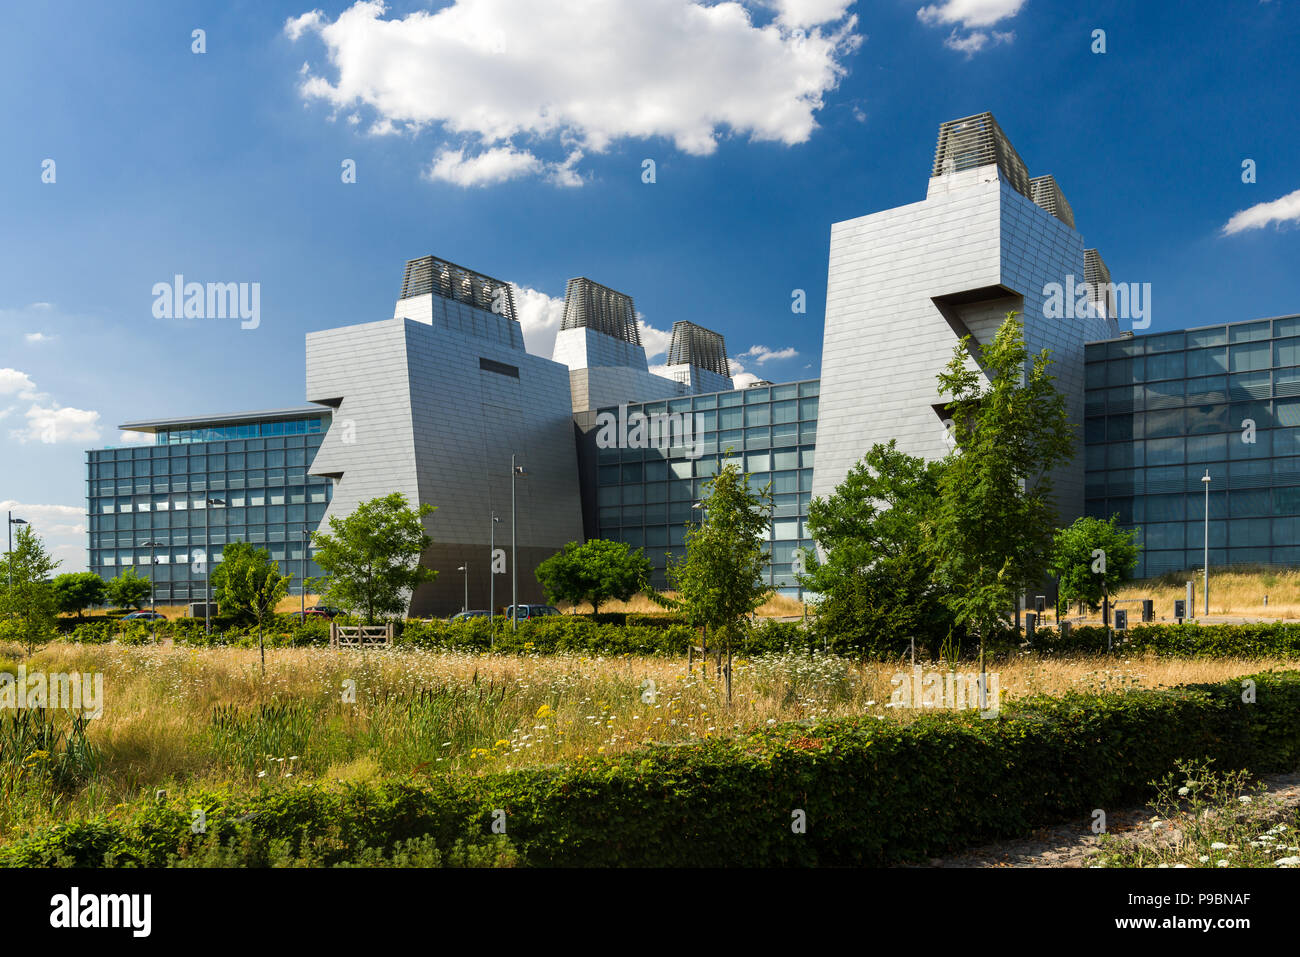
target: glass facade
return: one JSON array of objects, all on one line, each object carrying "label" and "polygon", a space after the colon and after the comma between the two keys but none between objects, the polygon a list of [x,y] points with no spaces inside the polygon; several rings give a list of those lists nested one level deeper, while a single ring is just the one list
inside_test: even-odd
[{"label": "glass facade", "polygon": [[[87,485],[90,570],[109,580],[131,566],[143,577],[150,577],[151,551],[157,603],[178,604],[204,600],[204,575],[193,568],[195,553],[207,553],[219,561],[223,544],[241,539],[267,550],[284,573],[294,575],[290,591],[297,594],[303,583],[303,528],[316,529],[331,499],[332,481],[306,474],[328,424],[328,414],[309,417],[278,417],[207,428],[202,423],[160,434],[154,446],[92,450],[87,453]],[[321,569],[309,559],[306,568],[307,577],[321,576]],[[208,499],[221,500],[225,505],[205,506]],[[146,542],[160,543],[151,549]]]},{"label": "glass facade", "polygon": [[1117,513],[1123,525],[1139,529],[1143,549],[1139,577],[1202,566],[1206,524],[1205,473],[1210,475],[1208,506],[1209,560],[1212,566],[1247,563],[1300,565],[1300,318],[1296,316],[1117,339],[1086,345],[1086,513],[1103,519]]},{"label": "glass facade", "polygon": [[[769,537],[770,560],[765,580],[781,594],[799,596],[791,567],[796,548],[813,548],[805,523],[811,495],[818,408],[819,379],[626,405],[627,419],[639,412],[646,416],[690,413],[701,430],[697,448],[703,454],[691,459],[685,446],[663,449],[601,448],[597,451],[597,536],[642,548],[654,566],[653,583],[664,588],[667,556],[683,557],[686,525],[699,520],[693,505],[701,500],[703,484],[725,464],[734,463],[750,475],[751,486],[757,490],[771,482],[774,508]],[[618,415],[618,407],[598,411]]]}]

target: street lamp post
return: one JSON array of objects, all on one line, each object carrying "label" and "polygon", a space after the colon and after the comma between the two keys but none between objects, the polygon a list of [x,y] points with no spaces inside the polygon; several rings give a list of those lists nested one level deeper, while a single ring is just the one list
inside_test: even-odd
[{"label": "street lamp post", "polygon": [[494,589],[495,585],[495,548],[494,544],[495,526],[500,520],[492,511],[490,526],[490,554],[489,558],[490,584],[489,617],[491,625],[494,621],[495,595]]},{"label": "street lamp post", "polygon": [[1204,613],[1208,617],[1210,611],[1209,604],[1208,569],[1208,558],[1209,506],[1208,498],[1211,478],[1208,467],[1201,480],[1205,489],[1204,551],[1203,577],[1204,605]]},{"label": "street lamp post", "polygon": [[6,556],[6,564],[8,571],[8,586],[12,590],[12,530],[14,525],[28,525],[27,521],[22,519],[15,519],[12,515],[12,511],[7,512],[7,534],[8,540]]},{"label": "street lamp post", "polygon": [[204,511],[205,519],[204,523],[205,541],[204,555],[205,575],[205,635],[210,636],[211,618],[210,612],[211,596],[210,580],[211,568],[209,529],[209,518],[208,513],[210,508],[216,506],[223,506],[227,503],[223,499],[206,498]]},{"label": "street lamp post", "polygon": [[310,542],[311,532],[309,527],[304,526],[302,533],[303,540],[302,547],[301,566],[302,578],[300,586],[300,620],[305,624],[305,596],[307,584],[307,559]]},{"label": "street lamp post", "polygon": [[462,611],[467,613],[468,609],[468,563],[464,564],[456,569],[464,573],[464,599]]},{"label": "street lamp post", "polygon": [[528,475],[527,471],[521,466],[516,465],[516,455],[512,452],[511,465],[511,492],[512,526],[512,631],[517,631],[518,613],[517,536],[516,477]]},{"label": "street lamp post", "polygon": [[[155,584],[156,570],[156,562],[155,551],[156,547],[164,547],[164,543],[151,540],[141,543],[139,547],[150,547],[150,560],[151,614],[156,616],[156,588]],[[151,618],[151,640],[156,642],[156,618]]]}]

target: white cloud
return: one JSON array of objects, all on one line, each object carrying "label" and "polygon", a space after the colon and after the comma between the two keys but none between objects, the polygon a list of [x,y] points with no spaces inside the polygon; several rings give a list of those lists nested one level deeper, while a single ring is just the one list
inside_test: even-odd
[{"label": "white cloud", "polygon": [[443,150],[438,153],[427,173],[428,179],[445,181],[461,186],[484,186],[502,182],[529,173],[535,172],[544,164],[529,151],[518,151],[511,147],[498,147],[467,157],[464,150]]},{"label": "white cloud", "polygon": [[11,368],[2,368],[0,372],[0,395],[17,394],[20,399],[27,399],[34,395],[36,387],[34,382],[26,374]]},{"label": "white cloud", "polygon": [[156,440],[155,434],[151,433],[132,431],[119,431],[119,444],[124,445],[138,444],[149,445],[154,444]]},{"label": "white cloud", "polygon": [[744,366],[736,359],[733,358],[729,360],[729,369],[734,386],[738,389],[748,387],[755,382],[762,381],[760,376],[744,371]]},{"label": "white cloud", "polygon": [[85,442],[98,440],[102,435],[98,422],[100,416],[98,412],[54,405],[48,407],[35,403],[26,410],[27,428],[11,430],[10,436],[21,442],[37,441],[48,444],[63,442]]},{"label": "white cloud", "polygon": [[957,24],[966,29],[990,27],[1003,20],[1016,16],[1027,0],[943,0],[942,3],[920,8],[917,13],[921,21],[929,25]]},{"label": "white cloud", "polygon": [[777,10],[777,20],[784,25],[795,28],[815,26],[841,21],[846,15],[848,8],[853,5],[854,0],[770,0],[771,5]]},{"label": "white cloud", "polygon": [[1018,15],[1026,0],[944,0],[944,2],[920,8],[917,14],[921,21],[930,26],[954,26],[944,43],[946,47],[966,54],[968,58],[990,45],[1010,44],[1016,39],[1013,31],[987,33],[983,29]]},{"label": "white cloud", "polygon": [[[41,403],[50,401],[47,394],[36,391],[36,385],[28,375],[12,368],[0,369],[0,395],[16,394],[18,399],[30,403],[25,414],[28,426],[10,431],[10,437],[24,443],[31,441],[54,443],[66,441],[94,441],[100,437],[97,412],[60,406],[52,401],[48,406]],[[15,410],[11,405],[0,414],[3,419]]]},{"label": "white cloud", "polygon": [[1300,189],[1276,200],[1258,204],[1235,213],[1222,228],[1222,235],[1231,235],[1253,229],[1261,229],[1272,223],[1281,224],[1300,222]]},{"label": "white cloud", "polygon": [[756,345],[738,355],[737,359],[751,358],[760,365],[772,360],[779,360],[792,358],[798,355],[797,350],[792,347],[787,347],[776,351],[762,345]]},{"label": "white cloud", "polygon": [[672,330],[663,330],[652,327],[638,316],[639,337],[649,359],[653,359],[661,355],[665,355],[671,345],[672,337]]},{"label": "white cloud", "polygon": [[[789,145],[806,142],[817,127],[816,114],[846,71],[843,60],[862,44],[846,0],[755,0],[712,3],[689,0],[458,0],[434,12],[416,11],[402,18],[384,19],[386,5],[378,0],[359,0],[331,21],[317,10],[286,21],[285,33],[292,41],[314,33],[324,42],[333,78],[305,73],[300,89],[305,100],[320,99],[342,114],[366,105],[375,116],[368,132],[379,135],[437,127],[457,141],[436,153],[427,175],[462,185],[478,185],[521,176],[546,176],[563,186],[581,183],[575,164],[584,154],[605,151],[618,141],[665,138],[687,154],[708,156],[727,133]],[[750,9],[778,10],[774,22],[756,26]]]},{"label": "white cloud", "polygon": [[27,522],[51,555],[62,563],[56,570],[55,574],[87,570],[86,512],[85,506],[57,505],[23,503],[12,500],[0,501],[0,512],[12,512],[15,518],[21,518]]},{"label": "white cloud", "polygon": [[24,338],[27,343],[36,345],[37,344],[53,342],[57,337],[38,332],[24,334]]}]

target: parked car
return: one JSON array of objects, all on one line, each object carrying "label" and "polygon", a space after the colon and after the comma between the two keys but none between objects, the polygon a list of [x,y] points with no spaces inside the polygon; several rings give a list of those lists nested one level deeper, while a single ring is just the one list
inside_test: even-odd
[{"label": "parked car", "polygon": [[290,617],[298,617],[305,621],[310,621],[317,620],[326,621],[330,620],[331,616],[322,611],[315,609],[307,609],[305,612],[297,611],[290,613]]},{"label": "parked car", "polygon": [[165,616],[159,613],[148,611],[138,611],[126,615],[122,617],[121,621],[166,621]]},{"label": "parked car", "polygon": [[489,612],[486,610],[466,610],[452,616],[448,620],[453,622],[472,618],[483,617],[489,617]]},{"label": "parked car", "polygon": [[308,614],[316,613],[330,619],[344,614],[343,610],[329,606],[321,606],[317,605],[307,609]]},{"label": "parked car", "polygon": [[[524,620],[561,614],[554,606],[535,604],[522,604],[518,606],[519,612],[518,616],[519,620]],[[510,619],[514,617],[515,606],[506,606],[504,617]]]}]

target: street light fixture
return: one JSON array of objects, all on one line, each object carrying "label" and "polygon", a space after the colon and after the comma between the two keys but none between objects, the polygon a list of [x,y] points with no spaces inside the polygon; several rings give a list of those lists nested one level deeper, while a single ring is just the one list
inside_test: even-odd
[{"label": "street light fixture", "polygon": [[8,542],[6,556],[6,564],[8,571],[8,586],[12,590],[12,530],[14,525],[28,525],[27,521],[19,518],[17,519],[12,516],[12,510],[7,513],[8,520],[7,525]]},{"label": "street light fixture", "polygon": [[516,464],[516,455],[512,452],[511,463],[511,491],[512,525],[512,631],[517,631],[518,613],[517,534],[516,481],[516,477],[526,477],[528,473],[523,467]]},{"label": "street light fixture", "polygon": [[1204,486],[1205,492],[1204,552],[1204,560],[1203,569],[1204,613],[1208,618],[1209,612],[1208,562],[1209,504],[1208,498],[1211,479],[1208,467],[1201,480]]},{"label": "street light fixture", "polygon": [[205,543],[204,554],[205,576],[205,635],[210,636],[211,618],[210,610],[211,600],[211,589],[210,584],[211,564],[209,532],[209,517],[208,512],[211,507],[224,507],[226,504],[225,500],[214,498],[205,498],[204,519],[204,539]]},{"label": "street light fixture", "polygon": [[457,568],[457,570],[464,573],[464,601],[462,611],[467,613],[468,609],[468,563]]}]

